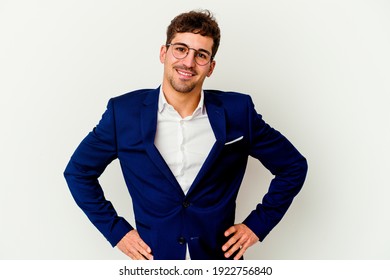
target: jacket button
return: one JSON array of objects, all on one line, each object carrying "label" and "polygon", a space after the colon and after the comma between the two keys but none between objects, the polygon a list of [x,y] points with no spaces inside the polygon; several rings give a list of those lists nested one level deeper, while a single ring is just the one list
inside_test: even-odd
[{"label": "jacket button", "polygon": [[186,242],[185,238],[184,237],[180,237],[178,240],[178,242],[180,245],[184,245]]},{"label": "jacket button", "polygon": [[184,208],[188,208],[190,206],[190,202],[186,201],[185,200],[182,204]]}]

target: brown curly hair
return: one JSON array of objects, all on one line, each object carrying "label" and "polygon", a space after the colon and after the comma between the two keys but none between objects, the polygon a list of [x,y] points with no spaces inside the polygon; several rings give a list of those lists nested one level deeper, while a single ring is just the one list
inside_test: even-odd
[{"label": "brown curly hair", "polygon": [[199,34],[203,36],[211,37],[213,40],[212,55],[213,59],[217,52],[220,42],[220,30],[218,24],[216,20],[210,11],[206,10],[201,10],[197,11],[192,11],[185,13],[180,14],[173,19],[167,29],[167,37],[166,44],[170,44],[176,33],[181,33],[190,32],[195,34]]}]

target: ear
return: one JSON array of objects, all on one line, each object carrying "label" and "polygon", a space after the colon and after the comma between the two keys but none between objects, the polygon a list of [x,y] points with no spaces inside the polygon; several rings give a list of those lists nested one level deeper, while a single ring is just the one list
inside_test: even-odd
[{"label": "ear", "polygon": [[210,77],[212,74],[215,68],[216,64],[215,60],[213,60],[210,64],[209,73],[208,71],[207,77]]},{"label": "ear", "polygon": [[163,65],[164,64],[167,51],[167,48],[164,44],[162,47],[161,45],[160,54],[160,61]]}]

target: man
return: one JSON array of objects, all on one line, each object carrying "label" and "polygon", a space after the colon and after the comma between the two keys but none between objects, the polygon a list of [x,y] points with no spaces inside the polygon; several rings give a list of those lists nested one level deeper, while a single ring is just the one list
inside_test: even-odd
[{"label": "man", "polygon": [[[80,144],[73,155],[64,173],[73,197],[91,221],[113,246],[117,247],[132,259],[242,259],[244,252],[255,243],[263,240],[276,224],[280,221],[302,186],[307,172],[306,160],[285,137],[265,123],[255,110],[251,98],[243,94],[202,89],[204,79],[212,75],[216,64],[214,59],[220,42],[220,30],[213,16],[207,11],[194,11],[177,16],[168,27],[166,44],[161,47],[160,59],[164,66],[162,86],[152,90],[139,90],[111,99],[99,123]],[[245,172],[248,156],[255,157],[275,175],[264,198],[242,223],[234,225],[236,197]],[[118,216],[112,204],[106,200],[98,179],[108,164],[115,158],[119,159],[124,177],[133,202],[136,227],[131,226],[124,218]]]}]

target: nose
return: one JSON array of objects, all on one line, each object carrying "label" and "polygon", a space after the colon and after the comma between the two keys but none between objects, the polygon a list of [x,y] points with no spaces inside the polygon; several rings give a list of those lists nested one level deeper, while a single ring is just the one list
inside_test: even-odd
[{"label": "nose", "polygon": [[186,57],[182,59],[183,64],[187,67],[190,68],[190,67],[194,67],[196,63],[195,60],[195,51],[191,49],[190,49]]}]

